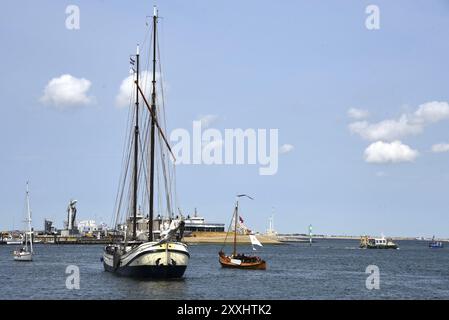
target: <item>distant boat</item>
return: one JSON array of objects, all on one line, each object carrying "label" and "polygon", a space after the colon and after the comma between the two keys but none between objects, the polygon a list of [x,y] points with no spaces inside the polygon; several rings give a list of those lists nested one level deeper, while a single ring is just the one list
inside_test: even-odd
[{"label": "distant boat", "polygon": [[11,236],[5,239],[4,242],[8,245],[22,245],[24,242],[23,237],[21,234],[19,237],[15,237]]},{"label": "distant boat", "polygon": [[24,242],[24,246],[17,250],[13,251],[14,261],[32,261],[33,255],[33,232],[31,226],[31,213],[29,197],[29,192],[28,183],[27,181],[26,190],[26,197],[27,219],[25,222],[27,223],[27,229],[25,232]]},{"label": "distant boat", "polygon": [[433,235],[432,241],[428,244],[429,248],[442,248],[444,247],[443,242],[439,241],[435,241],[435,237]]},{"label": "distant boat", "polygon": [[[251,256],[237,253],[237,228],[239,219],[238,206],[238,199],[236,203],[233,216],[234,226],[233,253],[227,257],[223,250],[220,250],[219,255],[219,261],[222,267],[226,268],[249,269],[266,270],[266,262],[257,256]],[[254,245],[263,246],[256,237],[255,235],[249,235],[253,248],[255,251]],[[237,198],[243,197],[245,196],[251,199],[253,199],[246,195],[238,195]]]},{"label": "distant boat", "polygon": [[390,239],[385,238],[383,234],[381,238],[373,238],[366,236],[362,237],[360,243],[360,248],[373,249],[398,249],[398,246]]}]

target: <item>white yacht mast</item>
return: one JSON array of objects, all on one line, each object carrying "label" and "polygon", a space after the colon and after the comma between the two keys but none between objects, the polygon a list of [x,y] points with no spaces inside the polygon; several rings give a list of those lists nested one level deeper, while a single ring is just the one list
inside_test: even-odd
[{"label": "white yacht mast", "polygon": [[28,252],[28,238],[29,236],[30,246],[30,252],[33,253],[32,233],[31,224],[31,211],[29,197],[29,183],[27,180],[26,187],[26,192],[27,212],[27,219],[26,221],[28,225],[28,229],[26,233],[25,234],[25,245]]}]

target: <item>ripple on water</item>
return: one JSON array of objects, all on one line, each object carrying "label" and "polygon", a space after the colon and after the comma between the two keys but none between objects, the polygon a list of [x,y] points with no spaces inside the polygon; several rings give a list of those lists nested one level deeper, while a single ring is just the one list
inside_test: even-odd
[{"label": "ripple on water", "polygon": [[[118,277],[104,271],[100,260],[102,253],[102,246],[80,246],[36,245],[36,256],[32,263],[14,262],[12,258],[12,246],[0,246],[0,266],[2,273],[0,280],[0,299],[361,299],[449,299],[449,260],[448,249],[430,250],[425,242],[413,241],[403,241],[399,243],[401,250],[358,250],[358,240],[319,240],[311,246],[301,243],[279,246],[265,246],[256,252],[268,262],[267,271],[222,269],[218,261],[219,245],[202,245],[190,246],[191,259],[183,280],[173,281],[141,281]],[[365,284],[368,274],[365,273],[366,267],[373,264],[378,266],[380,271],[380,290],[367,290]],[[80,270],[80,290],[68,290],[65,283],[68,276],[65,272],[68,265],[77,265]],[[249,253],[253,251],[250,246],[243,246],[242,250]]]}]

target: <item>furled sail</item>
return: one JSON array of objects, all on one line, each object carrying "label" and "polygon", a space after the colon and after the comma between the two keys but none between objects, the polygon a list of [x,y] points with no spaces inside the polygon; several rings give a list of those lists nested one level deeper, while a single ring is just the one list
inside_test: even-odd
[{"label": "furled sail", "polygon": [[170,240],[175,236],[177,231],[184,226],[184,221],[177,219],[173,219],[167,229],[161,231],[161,238],[159,242],[160,243],[164,243]]}]

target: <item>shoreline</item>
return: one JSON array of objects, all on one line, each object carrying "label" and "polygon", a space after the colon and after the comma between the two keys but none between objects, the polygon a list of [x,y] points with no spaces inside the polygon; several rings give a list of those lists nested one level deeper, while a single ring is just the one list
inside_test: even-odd
[{"label": "shoreline", "polygon": [[[226,238],[226,232],[193,232],[191,236],[183,238],[183,241],[188,244],[226,244],[228,245],[233,243],[234,236],[233,233],[229,233]],[[264,245],[266,244],[275,245],[280,245],[284,243],[278,239],[274,237],[270,237],[265,235],[256,235],[257,239]],[[238,234],[236,238],[237,244],[247,244],[252,245],[248,235],[244,235]]]},{"label": "shoreline", "polygon": [[[106,245],[112,242],[111,238],[102,239],[79,237],[43,236],[36,236],[34,244],[53,245]],[[206,244],[224,244],[229,245],[233,243],[234,237],[233,233],[219,232],[193,232],[188,236],[184,237],[182,241],[187,244],[197,245]],[[256,234],[258,240],[264,245],[279,245],[291,243],[309,243],[310,239],[309,236],[302,234],[279,234],[275,236],[260,234]],[[360,236],[336,235],[314,235],[311,242],[316,242],[320,240],[349,240],[360,241]],[[248,235],[237,234],[236,241],[238,245],[252,245]],[[412,237],[388,237],[395,241],[431,241],[431,239],[424,239]],[[436,238],[435,241],[449,242],[449,239],[440,238]],[[5,242],[0,242],[0,245],[9,245]]]}]

